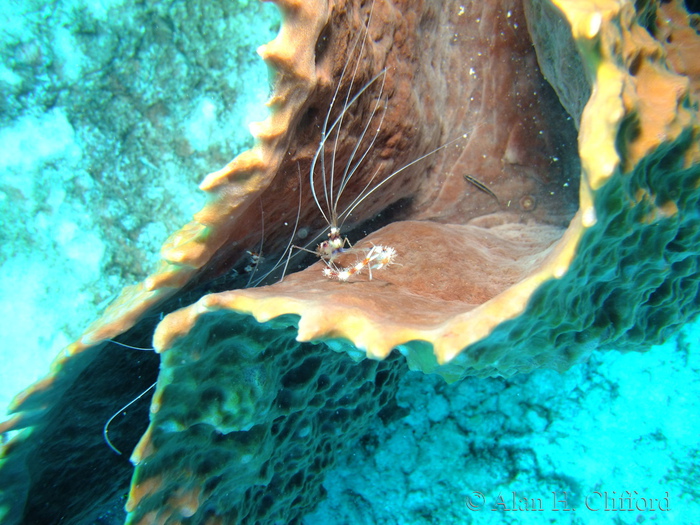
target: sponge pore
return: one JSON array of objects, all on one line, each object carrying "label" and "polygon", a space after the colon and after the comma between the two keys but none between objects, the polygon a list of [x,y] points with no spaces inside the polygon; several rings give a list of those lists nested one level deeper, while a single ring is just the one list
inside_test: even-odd
[{"label": "sponge pore", "polygon": [[127,523],[180,523],[187,517],[187,523],[293,523],[311,510],[323,495],[322,481],[324,471],[333,465],[339,451],[357,442],[368,422],[394,399],[400,377],[407,369],[404,359],[390,358],[383,361],[363,360],[357,364],[344,352],[329,352],[327,346],[295,342],[295,318],[276,319],[276,330],[247,316],[218,311],[199,317],[198,327],[163,354],[161,378],[154,400],[152,422],[131,459],[137,464],[127,508],[130,512]]}]

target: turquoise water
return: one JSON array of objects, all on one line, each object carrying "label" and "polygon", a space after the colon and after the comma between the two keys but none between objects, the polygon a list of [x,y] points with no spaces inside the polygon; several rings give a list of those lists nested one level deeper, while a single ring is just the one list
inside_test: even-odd
[{"label": "turquoise water", "polygon": [[81,1],[38,2],[34,1],[6,2],[0,8],[0,85],[3,92],[0,120],[0,201],[3,237],[0,250],[0,311],[5,322],[2,336],[5,350],[0,355],[0,407],[5,407],[13,395],[47,373],[49,364],[60,349],[76,338],[125,285],[140,281],[155,267],[160,247],[169,234],[189,221],[205,200],[197,187],[204,175],[219,168],[252,143],[247,124],[267,116],[263,104],[269,93],[268,71],[254,50],[275,36],[280,20],[273,5],[254,2],[182,2],[142,5],[119,1],[89,2]]},{"label": "turquoise water", "polygon": [[700,512],[698,496],[698,416],[697,401],[700,391],[697,324],[686,326],[679,337],[644,353],[594,353],[589,362],[574,367],[562,375],[545,369],[510,379],[468,379],[454,386],[414,372],[402,382],[397,401],[407,414],[396,421],[375,425],[354,453],[328,475],[324,484],[330,495],[304,523],[351,523],[362,524],[559,523],[570,524],[697,523]]},{"label": "turquoise water", "polygon": [[[144,278],[156,263],[159,245],[204,202],[197,182],[251,144],[246,124],[265,117],[262,103],[270,92],[266,69],[253,50],[274,36],[279,22],[274,7],[253,2],[213,2],[134,5],[117,0],[100,2],[6,2],[0,9],[0,86],[3,92],[0,137],[0,202],[4,236],[0,253],[0,309],[3,321],[0,355],[0,406],[5,407],[16,393],[45,375],[56,352],[76,337],[122,287]],[[672,341],[643,353],[594,353],[590,361],[562,374],[544,370],[510,379],[467,380],[452,386],[430,376],[411,374],[402,381],[396,418],[375,422],[353,452],[328,474],[324,483],[328,496],[304,523],[390,524],[525,523],[700,523],[698,495],[698,401],[700,392],[697,325],[689,325]],[[101,524],[122,520],[120,500]]]}]

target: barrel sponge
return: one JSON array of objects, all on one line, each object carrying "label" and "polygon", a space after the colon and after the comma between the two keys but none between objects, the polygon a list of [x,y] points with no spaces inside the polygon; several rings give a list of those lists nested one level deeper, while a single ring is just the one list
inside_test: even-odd
[{"label": "barrel sponge", "polygon": [[[579,145],[582,173],[578,210],[563,234],[553,225],[512,224],[506,219],[484,227],[485,222],[456,225],[408,221],[394,223],[368,237],[359,248],[375,244],[395,247],[401,265],[376,273],[374,281],[360,280],[343,287],[322,277],[322,262],[271,287],[230,292],[202,299],[193,311],[213,305],[252,315],[262,323],[282,315],[298,315],[298,340],[348,340],[363,354],[380,360],[398,347],[413,369],[440,373],[451,381],[467,375],[510,375],[544,366],[564,370],[595,348],[628,348],[660,341],[698,312],[698,188],[700,184],[697,105],[689,78],[672,70],[662,43],[651,36],[656,27],[646,27],[659,6],[649,3],[639,12],[628,2],[559,2],[547,7],[532,1],[529,22],[541,48],[552,48],[544,35],[568,35],[581,62],[593,89],[580,119]],[[156,344],[164,349],[189,326],[178,316],[163,322],[156,333]],[[566,75],[551,68],[550,81],[572,101],[588,89],[572,90]],[[569,33],[546,24],[564,24]]]},{"label": "barrel sponge", "polygon": [[[191,304],[164,317],[155,332],[154,345],[163,358],[149,426],[132,457],[137,466],[128,503],[130,523],[293,522],[320,492],[321,473],[332,463],[335,446],[352,443],[368,420],[383,409],[406,368],[438,373],[452,382],[466,376],[510,375],[544,366],[564,370],[596,349],[637,349],[661,340],[699,312],[700,161],[696,62],[697,22],[678,1],[526,0],[524,9],[537,56],[525,35],[523,9],[519,2],[481,2],[466,7],[483,11],[461,17],[459,1],[437,10],[431,2],[375,1],[371,27],[364,29],[369,3],[279,0],[286,17],[279,37],[260,52],[278,72],[270,119],[255,128],[258,145],[203,182],[211,200],[193,222],[169,238],[160,269],[142,284],[128,290],[58,361],[54,374],[17,401],[21,413],[0,430],[36,426],[6,449],[32,451],[50,441],[43,432],[59,424],[56,398],[64,407],[78,390],[105,391],[107,373],[97,377],[86,361],[102,357],[112,367],[99,342],[135,327],[129,335],[147,326],[143,316]],[[335,92],[348,93],[350,81],[342,76],[354,34],[371,33],[357,66],[357,87],[387,68],[387,107],[371,154],[347,187],[348,195],[357,195],[378,172],[380,178],[468,130],[467,143],[436,152],[428,166],[412,166],[372,195],[357,219],[367,219],[403,197],[412,202],[407,218],[378,230],[355,247],[393,246],[397,264],[344,284],[324,278],[320,262],[271,286],[201,295],[260,242],[260,201],[269,215],[293,224],[298,208],[289,206],[289,195],[299,196],[301,224],[320,227],[319,213],[307,190],[301,195],[298,173],[308,169],[319,142],[318,131]],[[366,121],[348,118],[333,149],[340,165],[347,160]],[[271,252],[286,245],[289,228],[267,226],[265,240]],[[498,200],[469,186],[463,175],[473,173],[499,196]],[[22,510],[21,490],[0,495],[1,504]],[[356,115],[369,115],[377,93],[357,100]],[[0,467],[7,473],[16,463],[9,454]],[[573,79],[566,64],[580,64]]]},{"label": "barrel sponge", "polygon": [[[394,355],[381,360],[363,359],[364,354],[342,337],[317,344],[297,342],[299,315],[282,315],[261,323],[231,307],[241,304],[240,292],[224,292],[167,316],[155,335],[162,347],[161,374],[152,406],[151,425],[131,458],[136,466],[129,502],[129,523],[292,523],[304,516],[323,495],[323,472],[333,465],[341,450],[362,435],[366,426],[394,396],[399,379],[408,371],[403,357]],[[636,350],[667,336],[700,308],[698,253],[700,241],[697,212],[700,196],[697,186],[698,169],[683,167],[683,157],[691,144],[687,133],[672,144],[664,144],[642,160],[627,178],[615,178],[599,190],[598,223],[584,234],[575,260],[565,275],[541,284],[522,315],[501,324],[484,340],[474,344],[456,358],[460,367],[437,369],[450,379],[456,374],[495,375],[548,366],[563,370],[594,349],[612,345],[621,350]],[[672,196],[678,209],[658,206]],[[408,352],[408,362],[422,368],[423,363]],[[429,348],[418,349],[415,354],[432,355]],[[649,196],[651,187],[657,188],[657,201]]]},{"label": "barrel sponge", "polygon": [[261,325],[248,316],[212,311],[201,316],[195,329],[162,354],[162,369],[152,407],[151,425],[131,458],[136,467],[127,508],[130,512],[127,523],[295,523],[323,497],[322,476],[346,447],[357,441],[368,424],[395,395],[401,375],[406,372],[406,364],[400,359],[354,362],[343,352],[328,352],[326,346],[295,342],[294,321],[284,318]]},{"label": "barrel sponge", "polygon": [[[150,511],[149,519],[181,519],[191,514],[234,516],[243,522],[259,519],[247,502],[234,509],[222,508],[216,489],[224,481],[217,475],[199,477],[196,466],[175,461],[165,466],[157,459],[186,433],[201,431],[205,435],[194,450],[227,438],[216,434],[215,425],[230,425],[252,442],[237,444],[236,454],[224,457],[233,463],[253,462],[250,472],[243,465],[234,471],[260,476],[272,496],[261,503],[272,506],[276,496],[303,498],[314,470],[301,466],[329,459],[312,445],[334,433],[331,427],[310,442],[311,458],[295,447],[291,439],[281,447],[271,426],[259,434],[258,421],[281,416],[270,406],[270,397],[260,392],[261,405],[237,417],[210,415],[211,406],[224,406],[228,397],[220,391],[193,417],[183,403],[167,400],[179,365],[226,341],[228,360],[246,359],[250,329],[271,331],[252,340],[274,342],[265,352],[266,362],[273,347],[292,352],[295,337],[308,350],[308,372],[299,371],[300,356],[274,377],[291,372],[308,378],[321,366],[328,377],[338,377],[325,367],[346,353],[364,367],[367,355],[398,368],[404,360],[389,356],[391,348],[398,348],[411,368],[440,373],[451,381],[467,375],[508,375],[541,367],[567,368],[596,349],[638,350],[667,337],[699,311],[700,191],[697,109],[688,79],[669,68],[663,46],[651,36],[648,11],[635,12],[631,4],[563,2],[555,3],[560,23],[567,23],[593,89],[580,119],[579,149],[582,163],[580,208],[561,239],[545,226],[513,235],[512,230],[407,222],[393,224],[367,238],[368,243],[393,245],[404,258],[401,267],[387,269],[372,281],[360,280],[344,286],[323,279],[318,264],[268,288],[212,294],[166,317],[156,330],[155,341],[164,363],[150,427],[134,455],[137,468],[130,504],[134,524]],[[507,257],[525,270],[507,272],[508,288],[485,300],[466,284],[486,275],[494,264],[507,269]],[[286,392],[291,401],[281,404],[314,407],[318,375],[303,387],[304,403],[280,383],[270,382],[273,392]],[[437,279],[439,272],[420,260],[446,261],[449,252],[459,262],[441,270],[450,274],[445,286]],[[296,417],[323,417],[322,412],[311,408],[309,415],[280,417],[293,426],[287,432],[305,433],[309,420],[296,427]],[[288,476],[285,490],[277,492],[276,474]],[[255,362],[255,377],[267,377],[268,367]],[[552,17],[536,18],[536,4],[529,22],[534,27]],[[293,506],[279,516],[292,521],[298,516]],[[283,460],[269,461],[274,442]],[[245,381],[235,380],[234,395],[242,388],[251,391]],[[489,245],[509,248],[505,254],[486,249]],[[537,29],[542,34],[561,34],[560,30]],[[302,341],[325,341],[314,347]],[[254,485],[245,494],[259,494]],[[391,380],[378,381],[387,389]],[[198,397],[182,392],[182,399]],[[556,85],[555,69],[550,80]]]}]

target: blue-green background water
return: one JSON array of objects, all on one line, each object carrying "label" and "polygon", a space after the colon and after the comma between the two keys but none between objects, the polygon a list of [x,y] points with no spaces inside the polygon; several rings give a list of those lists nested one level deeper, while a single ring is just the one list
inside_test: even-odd
[{"label": "blue-green background water", "polygon": [[111,0],[102,2],[71,0],[51,2],[27,0],[1,3],[0,14],[0,215],[2,222],[0,250],[0,311],[3,322],[3,350],[0,357],[0,406],[5,407],[12,395],[44,375],[52,358],[84,329],[124,286],[141,280],[154,268],[162,242],[201,207],[204,197],[197,187],[204,175],[219,168],[253,142],[246,125],[267,115],[263,104],[270,90],[267,68],[254,50],[275,36],[280,22],[277,10],[271,3],[222,1],[137,3]]},{"label": "blue-green background water", "polygon": [[[2,322],[0,357],[0,406],[5,407],[13,395],[47,373],[52,358],[86,326],[123,286],[141,279],[154,267],[160,244],[201,206],[203,198],[196,185],[206,173],[216,170],[252,143],[246,125],[265,116],[263,105],[269,90],[267,70],[253,50],[275,36],[280,20],[274,6],[242,1],[132,3],[119,0],[38,2],[6,0],[0,7],[0,232],[0,311]],[[700,523],[698,449],[700,444],[698,326],[692,325],[666,344],[642,354],[594,353],[591,360],[561,375],[547,370],[510,379],[468,380],[449,386],[437,378],[412,373],[403,381],[399,399],[402,416],[390,422],[375,421],[367,435],[325,480],[328,496],[305,523],[389,524],[516,523]],[[627,497],[670,500],[670,510],[605,510],[604,496]],[[530,511],[524,502],[542,499],[543,511]]]}]

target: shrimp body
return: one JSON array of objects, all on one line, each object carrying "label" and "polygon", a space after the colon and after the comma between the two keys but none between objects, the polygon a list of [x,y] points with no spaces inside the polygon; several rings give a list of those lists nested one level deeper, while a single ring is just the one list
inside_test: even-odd
[{"label": "shrimp body", "polygon": [[318,244],[315,253],[322,259],[328,262],[332,262],[340,255],[346,252],[345,246],[351,246],[349,240],[345,237],[344,239],[340,234],[340,229],[335,226],[331,226],[328,235],[328,239]]}]

